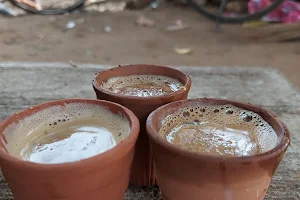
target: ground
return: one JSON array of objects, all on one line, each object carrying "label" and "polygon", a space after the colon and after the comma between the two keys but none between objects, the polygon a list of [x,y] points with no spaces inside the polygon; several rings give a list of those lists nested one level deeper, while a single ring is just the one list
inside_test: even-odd
[{"label": "ground", "polygon": [[[169,65],[208,66],[245,66],[249,67],[258,66],[274,67],[280,69],[294,85],[300,87],[300,69],[299,65],[300,61],[300,42],[268,43],[245,39],[246,31],[239,25],[230,25],[222,26],[222,32],[217,32],[214,24],[188,8],[176,7],[170,4],[161,6],[157,11],[126,11],[114,13],[76,13],[60,16],[30,16],[15,18],[0,18],[0,61],[68,61],[89,63],[106,64],[149,63]],[[179,32],[164,32],[165,27],[179,18],[192,27]],[[137,16],[144,15],[156,21],[154,27],[141,27],[136,24]],[[189,47],[194,51],[189,55],[179,55],[173,51],[174,47]],[[73,29],[67,30],[65,26],[68,20],[86,19],[84,23],[79,24]],[[105,33],[103,28],[108,25],[112,28],[112,33]]]}]

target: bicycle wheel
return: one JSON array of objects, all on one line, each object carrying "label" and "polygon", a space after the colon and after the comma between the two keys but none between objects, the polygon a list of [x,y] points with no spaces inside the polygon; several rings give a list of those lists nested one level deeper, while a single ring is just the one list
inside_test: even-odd
[{"label": "bicycle wheel", "polygon": [[[217,21],[223,23],[242,23],[247,21],[251,21],[260,19],[267,14],[275,9],[280,5],[282,4],[284,0],[275,0],[267,7],[259,11],[252,14],[247,13],[236,15],[238,14],[226,13],[226,6],[227,0],[220,0],[220,5],[219,9],[214,8],[212,7],[216,7],[216,5],[212,6],[207,3],[207,1],[203,2],[203,0],[190,0],[186,0],[188,4],[192,7],[198,12],[207,18],[211,20]],[[228,2],[232,2],[234,1],[230,1]],[[201,2],[202,1],[202,4],[200,4]]]},{"label": "bicycle wheel", "polygon": [[63,14],[67,12],[70,12],[79,7],[83,4],[85,0],[10,0],[12,3],[21,8],[27,11],[38,14],[49,15]]}]

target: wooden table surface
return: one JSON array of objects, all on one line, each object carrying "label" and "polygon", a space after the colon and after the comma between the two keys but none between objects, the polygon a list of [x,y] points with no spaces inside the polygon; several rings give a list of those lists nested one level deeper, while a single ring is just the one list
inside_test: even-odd
[{"label": "wooden table surface", "polygon": [[[227,67],[214,68],[210,67],[176,67],[179,69],[191,75],[193,79],[193,85],[189,96],[190,98],[211,97],[225,98],[240,101],[248,102],[253,104],[262,106],[278,113],[281,118],[287,125],[291,132],[291,145],[273,178],[265,200],[300,200],[300,95],[296,89],[277,71],[269,68],[253,68]],[[66,63],[14,63],[0,63],[0,121],[15,112],[36,104],[43,103],[47,101],[68,98],[95,98],[91,83],[94,74],[107,66],[94,65],[88,64],[77,64],[76,66]],[[155,188],[137,188],[130,185],[124,199],[131,200],[156,200],[161,199],[159,190]],[[7,184],[1,173],[0,175],[0,200],[11,200],[13,197]]]}]

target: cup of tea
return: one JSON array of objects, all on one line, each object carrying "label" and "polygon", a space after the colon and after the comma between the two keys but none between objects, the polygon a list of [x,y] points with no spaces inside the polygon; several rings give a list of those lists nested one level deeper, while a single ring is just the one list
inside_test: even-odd
[{"label": "cup of tea", "polygon": [[186,199],[193,200],[203,199],[208,200],[263,200],[267,191],[273,175],[290,143],[290,135],[287,128],[278,117],[266,110],[249,104],[221,99],[203,98],[175,102],[162,106],[151,113],[147,120],[147,131],[149,136],[155,164],[157,182],[162,192],[164,200],[182,200]]},{"label": "cup of tea", "polygon": [[155,184],[155,173],[152,155],[149,148],[149,140],[146,131],[146,120],[148,116],[152,111],[161,106],[168,103],[179,100],[186,99],[191,86],[191,80],[189,76],[178,70],[168,67],[160,66],[139,64],[141,65],[131,65],[121,66],[106,70],[97,73],[93,81],[93,86],[98,99],[106,100],[118,103],[130,109],[140,119],[140,132],[136,146],[135,156],[133,160],[130,183],[141,186],[150,186]]},{"label": "cup of tea", "polygon": [[105,101],[81,99],[68,99],[50,102],[32,107],[12,115],[0,124],[0,164],[4,175],[13,193],[15,200],[55,200],[59,199],[70,200],[80,200],[84,199],[95,200],[122,200],[129,183],[131,163],[134,155],[134,146],[138,137],[139,129],[139,122],[135,115],[128,109],[118,104]]}]

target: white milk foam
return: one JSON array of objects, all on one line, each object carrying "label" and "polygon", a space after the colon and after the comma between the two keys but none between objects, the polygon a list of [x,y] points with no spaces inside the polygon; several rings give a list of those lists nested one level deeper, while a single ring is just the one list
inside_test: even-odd
[{"label": "white milk foam", "polygon": [[153,75],[129,75],[131,76],[126,76],[114,77],[110,78],[105,82],[101,82],[101,87],[106,90],[111,92],[130,96],[147,97],[155,96],[159,96],[171,93],[179,90],[183,88],[183,84],[179,80],[169,77],[165,76]]},{"label": "white milk foam", "polygon": [[114,147],[128,136],[130,132],[130,125],[128,120],[120,114],[114,114],[104,107],[90,104],[78,103],[71,103],[64,106],[56,106],[40,111],[16,124],[10,125],[4,132],[7,142],[6,148],[11,155],[32,162],[46,164],[54,164],[72,162],[92,157],[102,153]]},{"label": "white milk foam", "polygon": [[230,105],[211,105],[207,106],[181,109],[165,118],[159,132],[161,136],[171,143],[192,151],[211,154],[229,156],[243,156],[259,154],[273,149],[278,143],[278,136],[272,127],[259,115],[253,112]]}]

